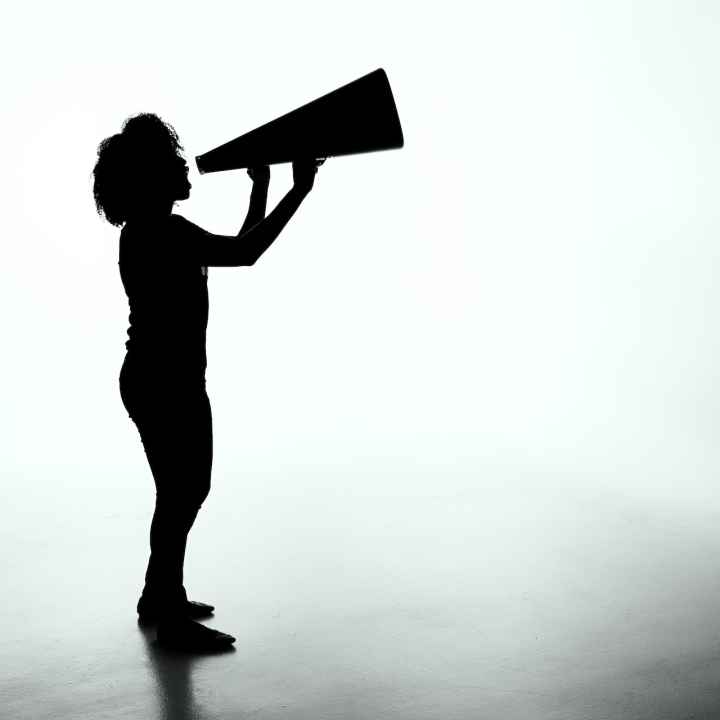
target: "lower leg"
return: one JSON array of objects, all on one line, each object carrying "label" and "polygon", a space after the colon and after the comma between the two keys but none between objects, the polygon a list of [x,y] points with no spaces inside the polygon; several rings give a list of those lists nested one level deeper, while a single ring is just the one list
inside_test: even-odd
[{"label": "lower leg", "polygon": [[183,609],[187,602],[187,595],[183,583],[183,567],[188,533],[200,508],[192,506],[179,507],[170,503],[157,502],[150,530],[150,541],[151,551],[146,572],[143,599],[159,609],[164,608],[168,613],[178,608]]}]

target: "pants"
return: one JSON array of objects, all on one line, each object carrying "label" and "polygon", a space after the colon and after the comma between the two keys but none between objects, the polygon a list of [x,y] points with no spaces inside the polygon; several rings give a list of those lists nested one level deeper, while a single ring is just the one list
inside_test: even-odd
[{"label": "pants", "polygon": [[187,537],[202,504],[209,494],[213,451],[211,407],[203,379],[182,380],[174,372],[172,382],[160,381],[135,368],[126,359],[121,369],[119,381],[121,397],[127,412],[137,427],[154,479],[156,491],[155,507],[150,530],[150,552],[142,598],[156,606],[161,613],[172,614],[179,612],[187,597],[183,582],[183,569]]}]

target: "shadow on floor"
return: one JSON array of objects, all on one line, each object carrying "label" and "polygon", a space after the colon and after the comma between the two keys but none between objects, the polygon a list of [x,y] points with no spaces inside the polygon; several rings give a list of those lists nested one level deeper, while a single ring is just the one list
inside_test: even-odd
[{"label": "shadow on floor", "polygon": [[202,707],[196,701],[193,683],[193,672],[197,664],[210,656],[233,654],[237,650],[232,646],[224,649],[195,654],[167,649],[157,644],[155,626],[138,623],[139,631],[143,637],[148,660],[156,682],[156,691],[160,720],[197,720],[203,717]]}]

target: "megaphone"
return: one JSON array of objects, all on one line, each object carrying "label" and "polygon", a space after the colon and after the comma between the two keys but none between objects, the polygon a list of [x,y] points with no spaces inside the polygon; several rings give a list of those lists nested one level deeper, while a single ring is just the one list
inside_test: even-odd
[{"label": "megaphone", "polygon": [[386,73],[380,68],[305,105],[205,153],[194,158],[201,174],[240,168],[289,162],[302,158],[323,158],[401,148],[404,143],[399,117]]}]

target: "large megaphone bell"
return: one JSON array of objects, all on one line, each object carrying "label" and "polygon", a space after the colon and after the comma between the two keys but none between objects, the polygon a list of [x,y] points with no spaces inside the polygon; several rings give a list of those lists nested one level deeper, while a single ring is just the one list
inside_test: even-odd
[{"label": "large megaphone bell", "polygon": [[287,114],[194,158],[200,173],[206,173],[293,161],[302,158],[321,158],[401,148],[404,142],[399,118],[387,76],[383,69],[378,69]]}]

